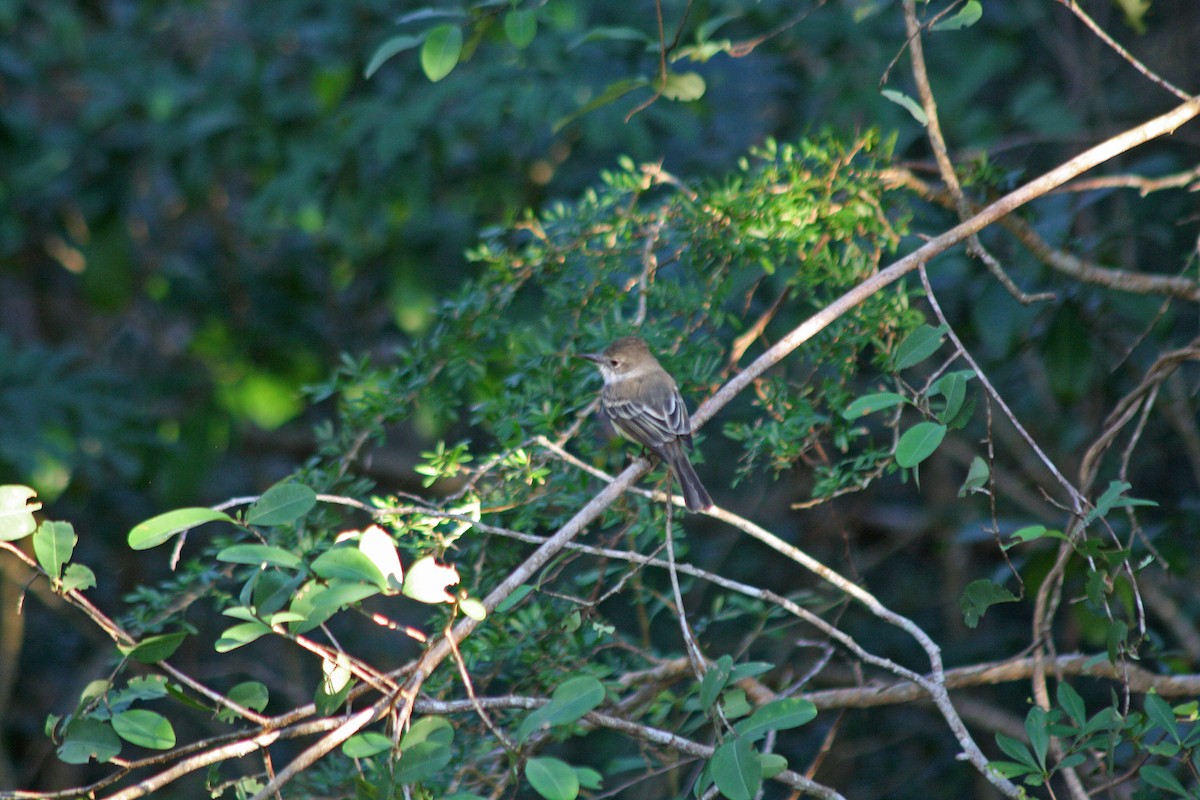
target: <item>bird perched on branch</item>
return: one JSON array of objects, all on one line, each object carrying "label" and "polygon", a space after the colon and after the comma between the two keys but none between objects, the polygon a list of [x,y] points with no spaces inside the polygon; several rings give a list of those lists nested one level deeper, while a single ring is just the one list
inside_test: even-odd
[{"label": "bird perched on branch", "polygon": [[601,397],[601,408],[624,438],[644,446],[668,464],[680,485],[687,509],[694,512],[709,508],[714,504],[691,464],[684,448],[692,448],[692,432],[689,414],[674,380],[662,367],[641,338],[628,336],[616,340],[600,353],[579,355],[597,365],[604,381]]}]

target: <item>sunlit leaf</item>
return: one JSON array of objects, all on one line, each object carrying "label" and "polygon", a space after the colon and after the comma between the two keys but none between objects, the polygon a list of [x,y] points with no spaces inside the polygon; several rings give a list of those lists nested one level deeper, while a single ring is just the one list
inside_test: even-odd
[{"label": "sunlit leaf", "polygon": [[288,524],[304,516],[316,504],[316,493],[309,487],[293,481],[285,481],[270,488],[246,512],[246,522],[251,525],[268,526]]},{"label": "sunlit leaf", "polygon": [[436,83],[446,77],[456,66],[462,51],[463,39],[462,31],[457,25],[445,24],[431,29],[421,48],[420,58],[422,69],[429,80]]},{"label": "sunlit leaf", "polygon": [[131,709],[113,715],[111,722],[114,731],[123,739],[135,745],[151,749],[164,750],[174,747],[176,742],[176,735],[169,721],[158,713],[145,709]]},{"label": "sunlit leaf", "polygon": [[33,513],[41,509],[41,503],[37,502],[29,503],[30,498],[35,497],[37,493],[29,487],[18,485],[0,485],[0,541],[13,541],[21,539],[33,532],[37,526]]},{"label": "sunlit leaf", "polygon": [[154,517],[135,526],[128,535],[128,545],[135,550],[149,549],[165,543],[175,535],[209,522],[220,521],[234,523],[233,519],[224,512],[205,507],[194,507],[174,510]]}]

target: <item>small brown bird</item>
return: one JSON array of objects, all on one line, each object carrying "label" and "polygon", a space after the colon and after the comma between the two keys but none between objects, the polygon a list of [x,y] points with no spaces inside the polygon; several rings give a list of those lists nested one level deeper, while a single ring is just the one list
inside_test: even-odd
[{"label": "small brown bird", "polygon": [[644,446],[668,464],[681,487],[687,509],[694,512],[707,509],[714,503],[693,468],[684,449],[692,447],[692,433],[689,414],[674,380],[661,366],[640,337],[628,336],[615,340],[601,353],[579,355],[595,363],[602,375],[604,384],[601,394],[601,408],[624,438]]}]

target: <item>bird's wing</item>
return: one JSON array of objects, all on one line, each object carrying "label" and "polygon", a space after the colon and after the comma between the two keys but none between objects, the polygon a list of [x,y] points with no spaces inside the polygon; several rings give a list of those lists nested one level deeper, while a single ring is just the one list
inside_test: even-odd
[{"label": "bird's wing", "polygon": [[640,401],[621,400],[608,395],[604,399],[604,409],[620,432],[629,439],[648,447],[661,456],[663,446],[677,439],[681,439],[689,444],[691,439],[690,421],[686,407],[677,390],[672,386],[657,392],[642,393]]}]

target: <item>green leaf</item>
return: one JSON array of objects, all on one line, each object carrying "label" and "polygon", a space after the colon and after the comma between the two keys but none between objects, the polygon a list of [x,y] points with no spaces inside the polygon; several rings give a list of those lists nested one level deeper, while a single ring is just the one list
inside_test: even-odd
[{"label": "green leaf", "polygon": [[736,682],[745,678],[757,676],[774,669],[775,665],[769,662],[755,661],[741,663],[734,665],[729,678],[730,682]]},{"label": "green leaf", "polygon": [[74,547],[78,540],[72,525],[68,522],[45,521],[39,526],[32,539],[35,554],[39,564],[51,578],[52,583],[58,584],[63,566],[70,560]]},{"label": "green leaf", "polygon": [[758,754],[761,763],[762,775],[764,780],[773,778],[777,775],[786,770],[788,763],[785,757],[776,753]]},{"label": "green leaf", "polygon": [[961,606],[964,618],[964,623],[970,628],[976,627],[981,618],[989,607],[996,604],[1008,602],[1014,602],[1019,599],[1005,588],[987,579],[980,579],[970,583],[965,587],[961,602]]},{"label": "green leaf", "polygon": [[225,548],[216,554],[216,559],[222,562],[252,565],[264,565],[280,567],[286,569],[296,569],[302,566],[302,560],[297,556],[289,551],[278,547],[254,543],[232,545]]},{"label": "green leaf", "polygon": [[[245,708],[260,712],[265,709],[269,701],[269,691],[265,684],[257,681],[246,681],[233,686],[226,694],[227,699]],[[238,719],[238,714],[229,708],[222,707],[218,714],[218,720],[229,723]]]},{"label": "green leaf", "polygon": [[996,733],[995,739],[999,747],[1010,757],[1031,770],[1040,771],[1039,766],[1027,747],[1021,742],[1004,734]]},{"label": "green leaf", "polygon": [[388,60],[399,53],[416,47],[423,42],[424,36],[406,35],[398,35],[385,40],[376,50],[364,71],[364,78],[369,79]]},{"label": "green leaf", "polygon": [[145,550],[161,545],[177,534],[209,522],[220,521],[236,524],[230,516],[221,511],[202,507],[192,507],[179,509],[156,516],[135,526],[128,535],[128,545],[135,550]]},{"label": "green leaf", "polygon": [[1038,765],[1044,772],[1046,767],[1046,761],[1049,745],[1049,736],[1047,720],[1047,712],[1039,706],[1033,706],[1028,712],[1025,722],[1025,729],[1030,742],[1031,748]]},{"label": "green leaf", "polygon": [[57,749],[58,758],[67,764],[84,764],[93,759],[102,764],[118,755],[121,749],[120,739],[109,724],[92,718],[76,718],[69,723],[63,735],[63,741]]},{"label": "green leaf", "polygon": [[535,590],[533,587],[527,584],[522,584],[514,589],[496,608],[494,613],[499,614],[507,613],[531,593]]},{"label": "green leaf", "polygon": [[350,758],[368,758],[391,749],[394,741],[387,735],[377,732],[365,732],[350,737],[342,746],[342,753]]},{"label": "green leaf", "polygon": [[457,25],[444,24],[431,29],[421,49],[420,59],[422,68],[427,78],[435,83],[447,77],[457,64],[462,51],[463,33]]},{"label": "green leaf", "polygon": [[573,768],[561,760],[550,757],[533,757],[527,762],[525,768],[525,776],[534,790],[547,800],[575,800],[580,788],[578,778]]},{"label": "green leaf", "polygon": [[1164,767],[1157,765],[1145,765],[1139,769],[1139,777],[1147,784],[1156,788],[1163,789],[1181,797],[1189,798],[1193,797],[1173,774]]},{"label": "green leaf", "polygon": [[931,31],[950,31],[959,30],[974,25],[982,16],[982,6],[979,0],[968,0],[966,4],[955,14],[936,23],[932,26]]},{"label": "green leaf", "polygon": [[945,325],[934,328],[928,325],[921,325],[906,336],[897,346],[892,355],[893,370],[898,372],[920,363],[930,357],[941,347],[946,329]]},{"label": "green leaf", "polygon": [[1095,506],[1085,518],[1084,524],[1088,525],[1096,519],[1106,516],[1112,508],[1147,506],[1158,506],[1156,502],[1143,499],[1124,497],[1124,493],[1132,488],[1130,483],[1118,481],[1112,481],[1106,490],[1096,502]]},{"label": "green leaf", "polygon": [[751,742],[757,741],[771,731],[788,729],[801,726],[814,719],[817,713],[816,705],[806,699],[793,697],[772,701],[759,708],[747,719],[737,723],[734,727],[735,733]]},{"label": "green leaf", "polygon": [[549,702],[531,712],[519,726],[516,736],[518,742],[525,742],[535,731],[574,722],[600,705],[604,701],[605,691],[603,686],[596,678],[589,676],[581,676],[569,679],[556,688]]},{"label": "green leaf", "polygon": [[1144,709],[1149,719],[1164,730],[1170,738],[1177,743],[1181,741],[1178,731],[1175,715],[1170,705],[1157,694],[1152,693],[1145,695],[1144,704]]},{"label": "green leaf", "polygon": [[226,629],[214,644],[214,649],[219,653],[228,652],[250,643],[271,631],[271,629],[262,622],[254,621],[239,624]]},{"label": "green leaf", "polygon": [[506,36],[511,44],[518,50],[528,47],[534,40],[537,30],[537,20],[536,9],[513,9],[506,14],[504,20],[504,27]]},{"label": "green leaf", "polygon": [[271,526],[288,524],[302,517],[312,509],[316,502],[316,493],[308,486],[289,480],[277,484],[269,489],[246,512],[246,523],[250,525]]},{"label": "green leaf", "polygon": [[706,711],[712,707],[730,680],[733,664],[731,655],[721,655],[712,667],[706,670],[702,678],[699,693],[701,708]]},{"label": "green leaf", "polygon": [[942,442],[947,431],[946,426],[936,423],[926,421],[918,423],[906,431],[899,439],[896,450],[896,463],[900,466],[906,468],[913,468],[930,456]]},{"label": "green leaf", "polygon": [[350,581],[367,583],[377,587],[382,591],[387,585],[381,572],[366,554],[354,547],[343,546],[334,548],[323,553],[312,562],[311,569],[316,575],[326,580],[339,579]]},{"label": "green leaf", "polygon": [[65,594],[76,590],[80,591],[96,586],[96,578],[94,572],[84,564],[67,564],[60,588],[61,592]]},{"label": "green leaf", "polygon": [[762,783],[762,763],[748,740],[741,737],[736,737],[721,744],[715,751],[710,762],[713,780],[724,796],[730,800],[751,800],[757,793]]},{"label": "green leaf", "polygon": [[183,631],[146,637],[132,646],[118,645],[119,651],[124,655],[144,664],[156,664],[170,657],[187,637],[187,633]]},{"label": "green leaf", "polygon": [[687,72],[685,73],[673,73],[669,75],[663,89],[663,96],[669,100],[681,102],[690,102],[700,99],[706,91],[706,84],[703,78],[696,72]]},{"label": "green leaf", "polygon": [[1078,727],[1084,726],[1086,719],[1086,709],[1083,699],[1072,686],[1064,681],[1060,681],[1057,686],[1056,697],[1058,704],[1065,712],[1070,720]]},{"label": "green leaf", "polygon": [[968,381],[974,377],[974,371],[968,370],[948,373],[937,380],[931,387],[931,393],[944,395],[946,401],[945,406],[937,415],[938,419],[949,427],[957,418],[963,407],[966,396],[966,389]]},{"label": "green leaf", "polygon": [[598,41],[631,41],[642,42],[648,46],[654,44],[655,40],[650,35],[638,28],[617,26],[598,26],[590,30],[584,35],[570,44],[569,49],[573,49],[583,44]]},{"label": "green leaf", "polygon": [[882,392],[861,397],[856,399],[841,412],[844,419],[853,420],[865,415],[897,406],[909,402],[907,398],[897,393],[891,392]]},{"label": "green leaf", "polygon": [[401,740],[400,747],[402,754],[395,767],[395,781],[400,784],[409,784],[430,779],[448,764],[453,756],[452,744],[454,737],[454,730],[450,722],[444,717],[434,716],[423,718],[414,723]]},{"label": "green leaf", "polygon": [[1066,540],[1067,536],[1060,531],[1047,529],[1044,525],[1034,525],[1024,527],[1018,530],[1011,535],[1009,541],[1002,545],[1002,549],[1007,550],[1019,544],[1043,538],[1051,538],[1061,540]]},{"label": "green leaf", "polygon": [[28,503],[29,499],[36,496],[36,492],[31,488],[20,485],[0,485],[0,541],[16,541],[34,532],[38,525],[32,513],[41,509],[41,502]]},{"label": "green leaf", "polygon": [[922,106],[915,100],[904,93],[893,89],[884,89],[881,93],[885,98],[907,110],[918,123],[923,126],[927,125],[928,119]]},{"label": "green leaf", "polygon": [[176,735],[169,721],[158,713],[144,709],[132,709],[114,714],[111,721],[113,729],[121,738],[135,745],[151,749],[164,750],[174,747],[176,743]]},{"label": "green leaf", "polygon": [[601,94],[575,111],[555,121],[552,127],[552,133],[557,133],[573,121],[597,109],[614,102],[624,95],[636,89],[650,86],[650,81],[643,77],[618,80],[609,84]]},{"label": "green leaf", "polygon": [[990,477],[990,471],[987,461],[976,455],[972,460],[967,476],[958,492],[958,497],[963,497],[972,492],[984,492]]},{"label": "green leaf", "polygon": [[380,592],[377,585],[359,582],[332,581],[326,586],[310,582],[297,592],[289,609],[303,619],[288,624],[289,630],[294,633],[302,633],[316,627],[328,619],[344,607],[360,601]]}]

